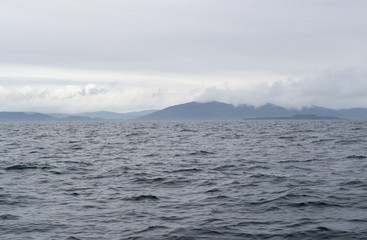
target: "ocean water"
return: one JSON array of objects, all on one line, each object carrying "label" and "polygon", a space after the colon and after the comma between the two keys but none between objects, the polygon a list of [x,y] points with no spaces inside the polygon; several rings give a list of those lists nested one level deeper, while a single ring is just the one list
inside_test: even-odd
[{"label": "ocean water", "polygon": [[63,239],[67,240],[88,239],[367,239],[367,121],[220,121],[198,122],[147,122],[35,123],[0,123],[0,239]]}]

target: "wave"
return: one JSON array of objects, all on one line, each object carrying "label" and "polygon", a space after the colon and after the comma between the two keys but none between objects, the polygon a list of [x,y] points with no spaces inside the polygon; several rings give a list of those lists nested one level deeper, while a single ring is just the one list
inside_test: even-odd
[{"label": "wave", "polygon": [[41,170],[50,169],[54,167],[48,164],[41,164],[41,165],[33,163],[26,163],[24,164],[17,164],[9,166],[4,168],[4,170],[11,171],[29,170],[38,169],[43,169]]},{"label": "wave", "polygon": [[345,158],[352,159],[364,159],[367,157],[363,155],[349,155]]},{"label": "wave", "polygon": [[196,151],[189,154],[190,155],[194,156],[199,155],[212,155],[216,153],[214,152],[207,151],[201,150],[200,151]]},{"label": "wave", "polygon": [[136,196],[125,198],[125,200],[132,201],[157,201],[160,199],[157,196],[153,195],[139,195],[137,196]]}]

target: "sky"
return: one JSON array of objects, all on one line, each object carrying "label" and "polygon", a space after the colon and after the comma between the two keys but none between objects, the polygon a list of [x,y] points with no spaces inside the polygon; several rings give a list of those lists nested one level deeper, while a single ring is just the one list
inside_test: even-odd
[{"label": "sky", "polygon": [[236,105],[243,104],[259,106],[267,102],[291,108],[314,105],[335,108],[367,107],[367,1],[361,0],[156,0],[2,0],[0,6],[0,111],[29,111],[49,113],[74,113],[104,110],[108,111],[123,112],[157,109],[192,101],[220,101]]}]

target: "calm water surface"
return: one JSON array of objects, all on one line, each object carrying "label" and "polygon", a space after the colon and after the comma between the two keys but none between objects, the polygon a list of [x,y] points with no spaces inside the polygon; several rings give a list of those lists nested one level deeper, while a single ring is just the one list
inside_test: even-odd
[{"label": "calm water surface", "polygon": [[203,122],[38,123],[0,123],[0,239],[211,239],[367,239],[367,121],[212,121]]}]

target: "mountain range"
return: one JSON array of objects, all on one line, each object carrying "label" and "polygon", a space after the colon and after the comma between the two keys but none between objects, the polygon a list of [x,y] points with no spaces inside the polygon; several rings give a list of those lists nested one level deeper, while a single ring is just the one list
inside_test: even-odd
[{"label": "mountain range", "polygon": [[304,107],[301,109],[289,109],[272,104],[268,104],[258,107],[243,104],[236,106],[220,102],[211,102],[205,103],[192,102],[173,106],[139,117],[138,120],[233,120],[256,119],[367,119],[367,108],[338,109],[338,110],[320,107]]},{"label": "mountain range", "polygon": [[44,122],[53,121],[69,121],[73,122],[88,121],[119,121],[132,120],[144,115],[154,112],[156,110],[149,110],[145,111],[135,112],[121,113],[109,112],[105,111],[93,112],[89,112],[76,114],[72,114],[54,113],[48,114],[29,112],[0,112],[0,121],[13,121],[17,122],[22,121],[46,121]]},{"label": "mountain range", "polygon": [[123,121],[130,120],[144,121],[197,120],[240,120],[263,119],[293,119],[293,120],[308,119],[367,119],[367,108],[335,109],[313,106],[315,107],[304,107],[300,109],[290,109],[272,104],[266,104],[260,107],[256,107],[244,104],[236,106],[220,102],[210,102],[204,103],[194,102],[190,102],[165,108],[161,110],[152,110],[136,112],[122,113],[118,113],[102,111],[98,112],[89,112],[71,115],[58,113],[48,114],[20,112],[0,112],[0,121]]}]

